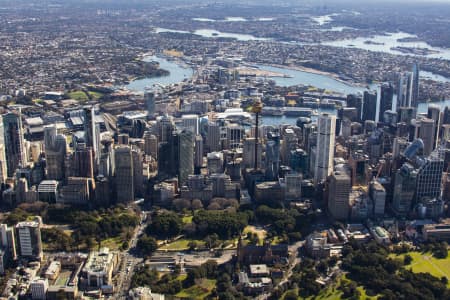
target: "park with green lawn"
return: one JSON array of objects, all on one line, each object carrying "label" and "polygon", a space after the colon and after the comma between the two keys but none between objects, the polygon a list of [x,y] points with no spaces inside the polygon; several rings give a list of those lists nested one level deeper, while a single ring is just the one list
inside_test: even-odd
[{"label": "park with green lawn", "polygon": [[[450,255],[443,259],[436,258],[429,252],[424,253],[415,251],[412,251],[407,253],[398,255],[394,254],[390,254],[391,257],[401,259],[403,262],[405,255],[410,255],[412,258],[412,262],[409,264],[404,266],[404,268],[408,269],[415,273],[429,273],[434,276],[438,278],[445,277],[450,280]],[[447,283],[447,287],[450,287],[450,284]]]}]

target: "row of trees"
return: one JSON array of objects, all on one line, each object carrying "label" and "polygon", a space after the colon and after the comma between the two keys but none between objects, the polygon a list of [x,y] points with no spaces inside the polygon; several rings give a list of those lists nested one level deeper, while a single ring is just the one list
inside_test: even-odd
[{"label": "row of trees", "polygon": [[157,212],[152,215],[150,224],[146,227],[146,234],[157,237],[159,239],[168,239],[184,233],[193,237],[202,238],[215,234],[221,239],[229,239],[238,236],[248,223],[249,218],[249,214],[242,212],[219,211],[213,210],[214,211],[198,210],[193,217],[192,224],[184,228],[181,217],[176,213],[168,211]]},{"label": "row of trees", "polygon": [[[132,231],[139,222],[139,218],[134,210],[127,209],[121,205],[106,209],[96,210],[81,210],[57,204],[51,204],[40,202],[29,204],[24,204],[12,211],[4,221],[11,226],[32,216],[36,215],[40,215],[46,224],[54,224],[55,228],[42,228],[42,240],[46,245],[48,250],[61,251],[80,250],[86,248],[90,249],[96,245],[100,245],[103,239],[121,237],[125,242],[131,238]],[[56,225],[67,225],[70,231],[63,230]]]}]

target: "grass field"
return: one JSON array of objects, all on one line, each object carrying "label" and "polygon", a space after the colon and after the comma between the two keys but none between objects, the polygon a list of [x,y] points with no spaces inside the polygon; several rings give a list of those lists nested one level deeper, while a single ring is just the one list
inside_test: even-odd
[{"label": "grass field", "polygon": [[96,100],[102,97],[104,94],[99,92],[89,91],[88,93],[91,97],[92,99]]},{"label": "grass field", "polygon": [[198,247],[203,246],[204,246],[205,242],[201,240],[200,240],[180,239],[178,240],[173,242],[162,246],[162,247],[159,248],[159,250],[176,251],[181,251],[190,249],[189,248],[189,245],[188,247],[189,242],[193,241],[197,242]]},{"label": "grass field", "polygon": [[210,293],[215,286],[216,284],[216,280],[203,279],[202,281],[195,285],[186,289],[181,290],[178,294],[174,295],[177,297],[183,299],[183,298],[192,299],[203,299],[210,294]]},{"label": "grass field", "polygon": [[[444,276],[450,281],[450,255],[445,259],[438,259],[433,257],[431,253],[410,252],[406,254],[408,254],[414,259],[410,265],[406,265],[405,268],[410,270],[415,273],[429,273],[434,276],[440,278]],[[405,254],[399,255],[391,255],[391,257],[398,258],[403,261]],[[450,287],[450,283],[446,286]]]},{"label": "grass field", "polygon": [[259,242],[258,243],[259,245],[263,245],[264,243],[264,241],[267,235],[267,231],[263,229],[258,229],[253,226],[249,225],[245,227],[243,231],[243,234],[247,234],[247,233],[251,232],[257,235],[258,237]]},{"label": "grass field", "polygon": [[120,246],[121,246],[123,242],[121,237],[116,237],[114,238],[109,238],[101,241],[101,247],[107,247],[111,250],[118,250]]},{"label": "grass field", "polygon": [[[318,295],[305,298],[301,297],[299,297],[299,299],[306,300],[337,300],[342,299],[343,292],[338,289],[339,286],[345,281],[349,281],[349,278],[348,280],[344,274],[336,283],[331,285],[326,288],[322,289]],[[378,296],[368,296],[365,289],[361,286],[358,286],[357,288],[361,295],[359,299],[362,300],[374,300],[378,299]],[[284,296],[283,294],[283,298],[284,300]]]},{"label": "grass field", "polygon": [[87,101],[88,99],[88,97],[84,91],[72,91],[74,92],[69,92],[68,95],[70,98],[79,101]]},{"label": "grass field", "polygon": [[185,215],[187,216],[183,216],[182,219],[183,224],[188,224],[192,223],[193,217],[192,215]]}]

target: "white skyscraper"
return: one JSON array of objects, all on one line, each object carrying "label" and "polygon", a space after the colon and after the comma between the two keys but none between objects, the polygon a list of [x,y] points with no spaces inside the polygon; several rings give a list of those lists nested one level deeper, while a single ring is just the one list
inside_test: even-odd
[{"label": "white skyscraper", "polygon": [[331,174],[333,170],[333,164],[335,143],[335,139],[336,117],[332,115],[322,114],[318,119],[317,144],[316,152],[315,169],[315,182],[317,183],[326,180],[327,176]]}]

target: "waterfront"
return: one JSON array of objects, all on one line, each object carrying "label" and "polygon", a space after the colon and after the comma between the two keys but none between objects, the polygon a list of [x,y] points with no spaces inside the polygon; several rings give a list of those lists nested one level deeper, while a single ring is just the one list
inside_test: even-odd
[{"label": "waterfront", "polygon": [[[289,86],[301,84],[314,86],[314,87],[344,94],[358,93],[362,93],[366,88],[352,85],[338,80],[330,76],[322,74],[317,74],[309,72],[298,70],[262,65],[255,65],[261,70],[284,74],[291,76],[287,78],[283,77],[272,77],[278,86]],[[125,86],[132,91],[143,92],[146,87],[150,87],[154,85],[164,85],[175,84],[191,78],[193,74],[193,69],[182,67],[177,62],[171,61],[161,57],[153,56],[148,56],[143,59],[146,61],[155,61],[159,63],[161,68],[169,71],[170,75],[161,77],[147,78],[136,80]],[[291,124],[295,124],[297,117],[279,116],[264,116],[262,119],[265,125]],[[419,114],[427,111],[428,103],[420,103],[418,109]],[[450,99],[442,102],[435,102],[434,104],[439,105],[442,109],[446,106],[450,106]],[[423,77],[431,77],[437,75],[427,72],[421,72]],[[335,110],[325,109],[318,109],[319,113],[324,112],[335,113]],[[370,89],[376,89],[377,85],[371,85]]]},{"label": "waterfront", "polygon": [[417,38],[417,36],[403,32],[397,32],[395,33],[386,33],[386,35],[377,35],[370,37],[360,37],[352,39],[348,39],[333,41],[321,42],[322,45],[337,47],[356,48],[371,51],[388,53],[398,55],[414,55],[412,54],[407,54],[394,50],[390,49],[396,47],[419,48],[426,48],[434,51],[438,51],[438,53],[429,54],[424,56],[432,58],[438,58],[450,60],[450,49],[433,47],[425,42],[421,41],[403,42],[398,40],[406,38]]},{"label": "waterfront", "polygon": [[144,91],[146,87],[150,87],[154,85],[163,85],[175,84],[191,78],[193,74],[193,70],[190,68],[183,67],[176,63],[160,57],[154,56],[148,56],[144,58],[144,61],[150,62],[151,61],[158,62],[161,69],[164,69],[170,72],[170,74],[166,76],[158,77],[146,78],[135,80],[131,82],[127,85],[125,87],[130,90],[140,92]]},{"label": "waterfront", "polygon": [[300,84],[314,86],[314,87],[331,91],[338,92],[344,94],[348,94],[362,92],[367,88],[351,85],[346,83],[342,81],[336,79],[331,76],[319,74],[298,70],[262,65],[256,65],[259,69],[272,72],[284,74],[290,77],[273,77],[272,79],[280,86],[291,86]]}]

